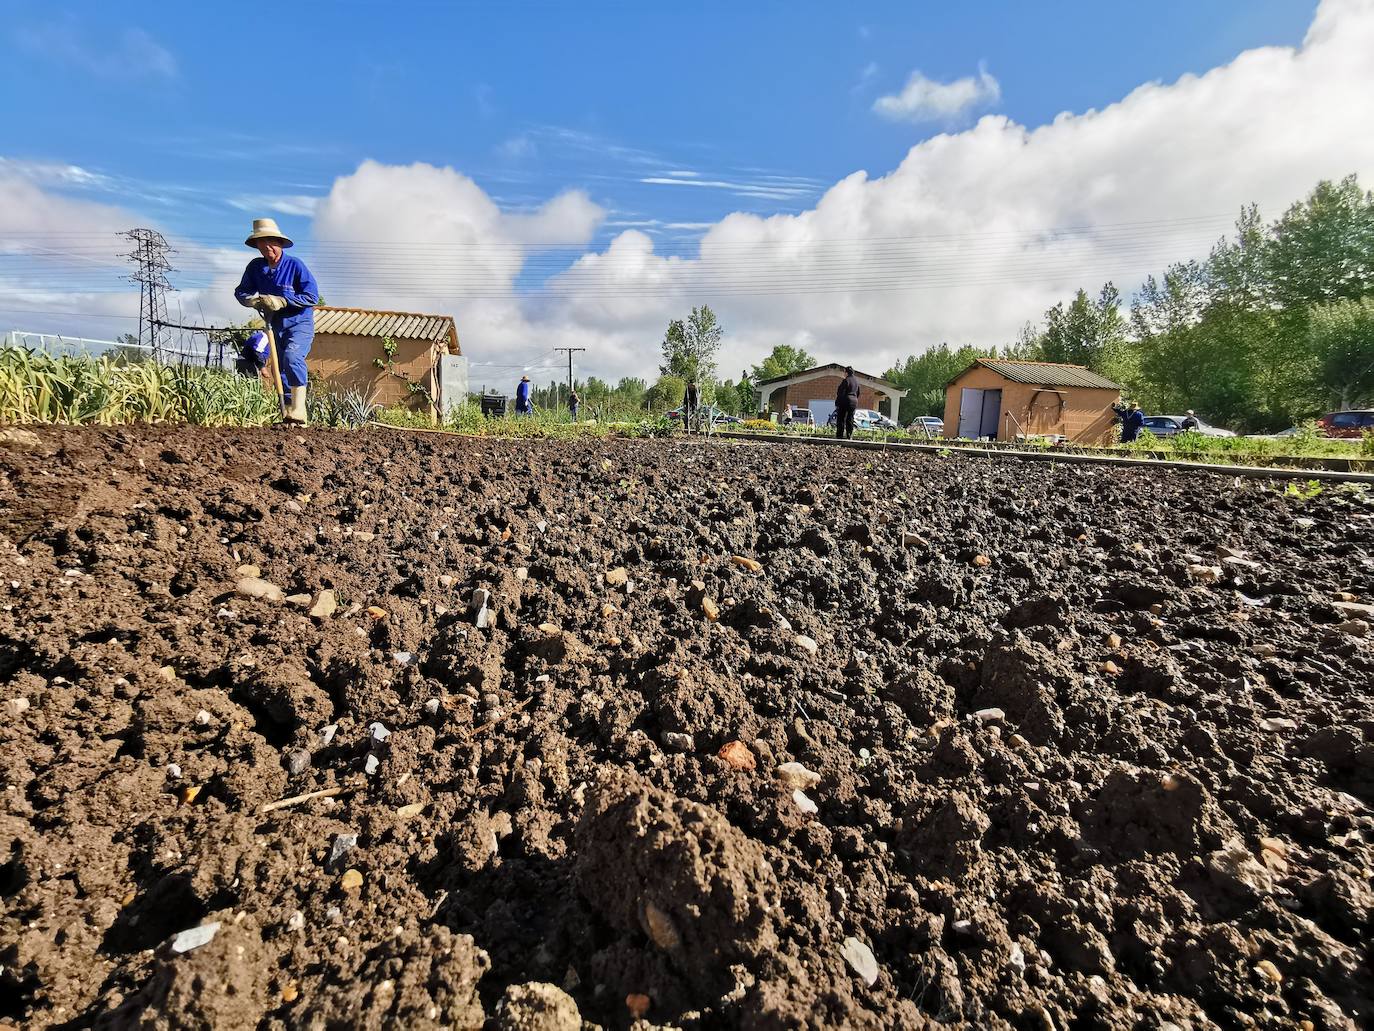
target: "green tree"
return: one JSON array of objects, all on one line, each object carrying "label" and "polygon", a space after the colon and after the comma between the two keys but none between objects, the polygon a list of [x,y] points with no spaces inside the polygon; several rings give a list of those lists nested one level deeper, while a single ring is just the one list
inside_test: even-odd
[{"label": "green tree", "polygon": [[1046,311],[1046,326],[1038,342],[1043,361],[1081,365],[1110,377],[1126,378],[1129,362],[1127,351],[1127,326],[1120,309],[1120,296],[1114,285],[1109,282],[1103,286],[1095,302],[1081,288],[1067,307],[1061,303]]},{"label": "green tree", "polygon": [[1286,312],[1299,313],[1314,305],[1358,299],[1368,293],[1374,280],[1374,194],[1362,190],[1354,174],[1336,183],[1321,181],[1305,200],[1290,207],[1270,231],[1266,265],[1269,299]]},{"label": "green tree", "polygon": [[701,387],[714,378],[717,357],[724,331],[709,305],[693,308],[687,320],[674,320],[670,322],[661,345],[662,356],[661,375],[678,377],[684,380],[696,380]]},{"label": "green tree", "polygon": [[785,344],[775,346],[767,357],[760,363],[752,367],[747,378],[752,382],[759,382],[782,377],[812,368],[814,364],[813,359],[805,349]]},{"label": "green tree", "polygon": [[679,406],[683,400],[686,382],[683,377],[666,373],[644,393],[643,407],[652,414],[663,414]]},{"label": "green tree", "polygon": [[1357,301],[1343,300],[1312,310],[1309,324],[1312,337],[1312,348],[1320,363],[1320,385],[1325,398],[1339,408],[1353,408],[1374,405],[1374,295]]}]

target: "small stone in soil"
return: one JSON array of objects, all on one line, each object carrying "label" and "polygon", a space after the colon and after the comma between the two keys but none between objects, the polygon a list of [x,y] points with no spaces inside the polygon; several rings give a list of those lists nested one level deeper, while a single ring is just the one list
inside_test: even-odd
[{"label": "small stone in soil", "polygon": [[806,815],[815,815],[818,811],[818,805],[812,800],[800,789],[794,789],[792,796],[793,800],[799,810]]},{"label": "small stone in soil", "polygon": [[380,763],[379,759],[374,755],[369,753],[365,758],[364,767],[365,774],[369,776],[373,775],[379,767]]},{"label": "small stone in soil", "polygon": [[340,880],[340,888],[345,892],[352,892],[360,889],[363,883],[363,876],[360,871],[354,868],[350,868],[342,876]]},{"label": "small stone in soil", "polygon": [[875,983],[879,975],[879,969],[876,959],[868,946],[854,937],[847,937],[841,945],[840,954],[856,975],[870,987]]},{"label": "small stone in soil", "polygon": [[196,724],[200,726],[207,726],[211,721],[211,715],[207,710],[199,709],[194,718]]},{"label": "small stone in soil", "polygon": [[798,647],[809,655],[814,656],[818,653],[818,643],[811,637],[804,635],[797,635],[794,640]]},{"label": "small stone in soil", "polygon": [[426,701],[423,707],[426,713],[431,716],[437,716],[441,707],[441,701],[437,698],[431,698]]},{"label": "small stone in soil", "polygon": [[715,601],[708,597],[703,597],[701,603],[702,609],[708,620],[714,622],[719,619],[720,612],[719,607]]},{"label": "small stone in soil", "polygon": [[692,734],[666,731],[661,736],[661,740],[664,747],[670,750],[678,752],[689,752],[694,750],[695,744]]},{"label": "small stone in soil", "polygon": [[607,571],[604,575],[606,584],[613,587],[625,586],[628,581],[628,571],[623,567],[617,567]]},{"label": "small stone in soil", "polygon": [[167,764],[166,771],[169,779],[179,779],[182,775],[182,769],[178,764],[174,763]]},{"label": "small stone in soil", "polygon": [[172,940],[170,948],[173,953],[182,954],[207,944],[214,939],[221,925],[220,922],[216,921],[179,932]]},{"label": "small stone in soil", "polygon": [[244,597],[265,600],[273,602],[282,602],[284,598],[284,593],[281,588],[270,582],[257,577],[242,577],[236,584],[236,593]]},{"label": "small stone in soil", "polygon": [[379,746],[384,744],[391,735],[391,731],[386,728],[381,722],[374,722],[369,725],[369,739],[373,746]]},{"label": "small stone in soil", "polygon": [[323,743],[327,745],[332,741],[338,729],[338,724],[330,724],[323,727],[320,732]]},{"label": "small stone in soil", "polygon": [[286,765],[289,775],[296,776],[308,769],[311,763],[311,756],[309,752],[303,749],[297,749],[288,753]]},{"label": "small stone in soil", "polygon": [[313,604],[308,613],[310,617],[323,619],[331,617],[338,608],[334,591],[326,589],[319,592],[315,599]]},{"label": "small stone in soil", "polygon": [[350,852],[356,847],[358,835],[341,833],[335,835],[326,863],[326,869],[332,871],[338,868]]},{"label": "small stone in soil", "polygon": [[718,755],[728,766],[734,769],[744,771],[753,771],[756,767],[756,760],[749,748],[741,741],[735,740],[727,743],[719,750]]},{"label": "small stone in soil", "polygon": [[977,719],[984,723],[999,722],[1005,720],[1005,712],[1001,708],[993,707],[977,710],[974,714]]},{"label": "small stone in soil", "polygon": [[815,787],[821,780],[820,774],[812,771],[799,762],[789,762],[780,765],[776,771],[777,779],[787,788],[803,790]]}]

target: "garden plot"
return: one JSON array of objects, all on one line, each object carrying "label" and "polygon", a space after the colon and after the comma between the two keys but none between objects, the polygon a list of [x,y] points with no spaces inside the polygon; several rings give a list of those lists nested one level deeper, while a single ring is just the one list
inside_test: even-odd
[{"label": "garden plot", "polygon": [[1224,476],[993,462],[819,448],[602,440],[529,443],[364,431],[125,429],[26,430],[0,440],[0,779],[0,1026],[422,1027],[670,1027],[1357,1028],[1372,1020],[1374,722],[1371,718],[1374,507],[1354,489],[1301,492]]}]

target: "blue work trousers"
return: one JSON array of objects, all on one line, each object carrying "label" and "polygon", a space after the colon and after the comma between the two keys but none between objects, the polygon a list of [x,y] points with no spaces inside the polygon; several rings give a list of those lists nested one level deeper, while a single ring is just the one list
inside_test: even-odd
[{"label": "blue work trousers", "polygon": [[306,358],[313,344],[314,326],[310,322],[286,328],[274,328],[274,337],[283,386],[288,389],[307,386],[307,371]]}]

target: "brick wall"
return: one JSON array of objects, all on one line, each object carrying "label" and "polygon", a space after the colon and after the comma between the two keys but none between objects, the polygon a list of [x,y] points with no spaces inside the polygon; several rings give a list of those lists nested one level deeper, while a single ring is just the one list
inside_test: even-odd
[{"label": "brick wall", "polygon": [[[838,375],[818,378],[801,383],[789,385],[785,390],[776,390],[770,398],[769,409],[781,413],[789,403],[796,407],[805,407],[813,399],[833,401],[843,377]],[[874,390],[861,382],[858,408],[878,410],[878,396]]]}]

